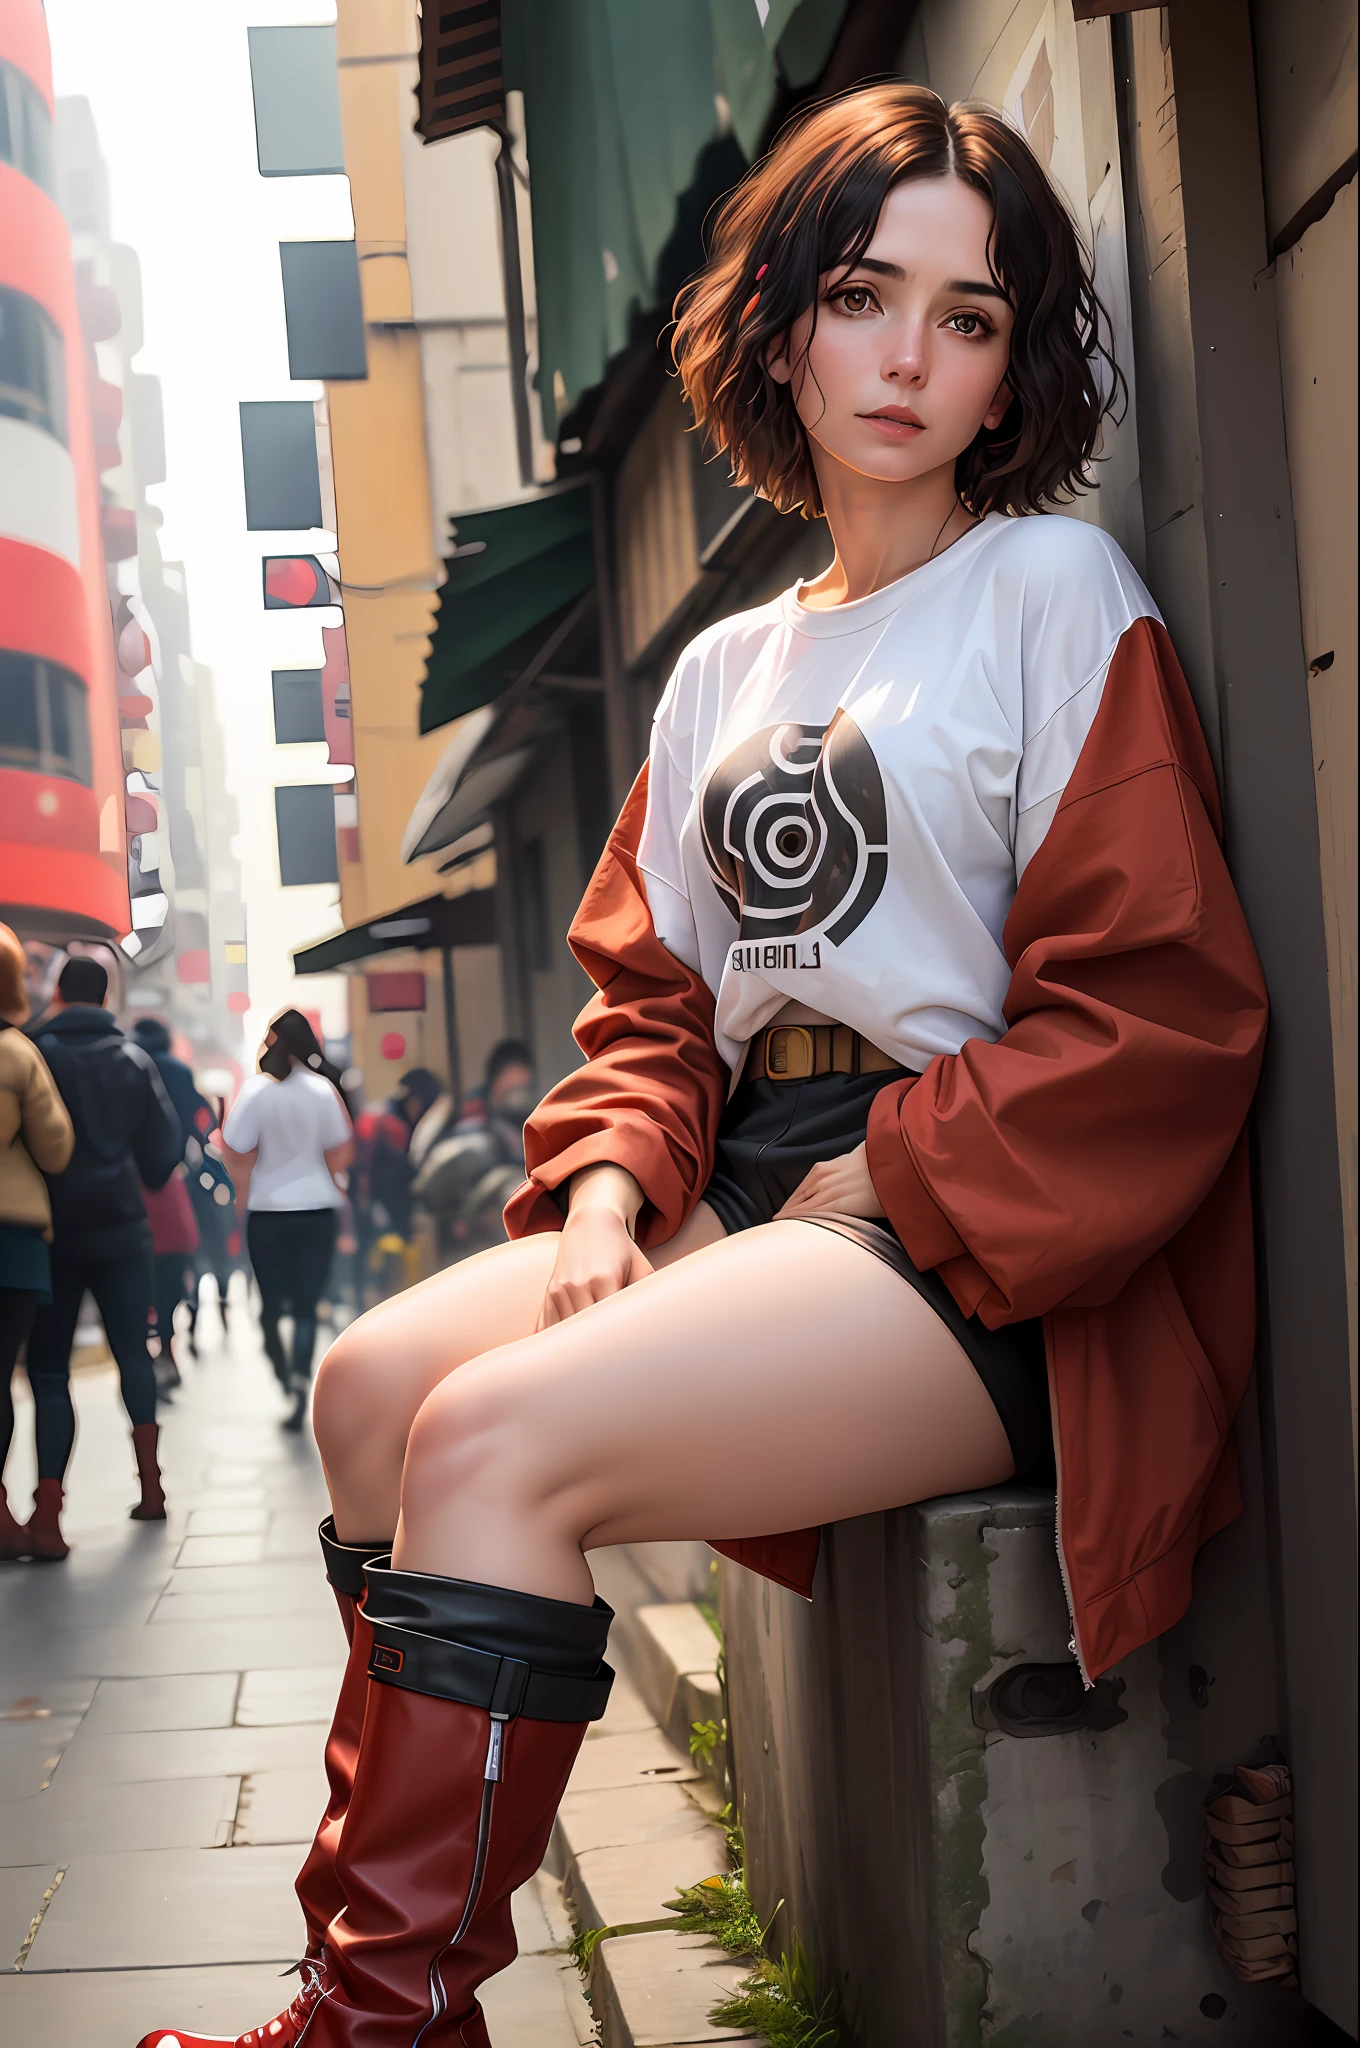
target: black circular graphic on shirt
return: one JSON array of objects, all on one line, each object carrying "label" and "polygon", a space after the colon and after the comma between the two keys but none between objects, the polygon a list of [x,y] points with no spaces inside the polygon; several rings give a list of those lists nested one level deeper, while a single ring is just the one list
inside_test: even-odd
[{"label": "black circular graphic on shirt", "polygon": [[789,937],[823,927],[828,941],[839,945],[860,925],[880,896],[887,872],[886,804],[879,766],[862,732],[846,713],[839,710],[828,726],[787,723],[762,729],[742,742],[709,774],[700,803],[704,854],[717,890],[738,924],[741,939]]}]

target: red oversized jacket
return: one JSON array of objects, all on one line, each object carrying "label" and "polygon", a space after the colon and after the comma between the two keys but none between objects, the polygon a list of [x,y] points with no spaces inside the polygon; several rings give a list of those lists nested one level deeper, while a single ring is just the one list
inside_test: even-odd
[{"label": "red oversized jacket", "polygon": [[[1043,1317],[1058,1468],[1058,1542],[1082,1668],[1092,1678],[1171,1625],[1187,1608],[1196,1548],[1241,1510],[1231,1423],[1249,1374],[1254,1340],[1254,1285],[1245,1124],[1260,1065],[1268,1008],[1259,968],[1223,857],[1214,775],[1189,694],[1164,628],[1146,617],[1128,628],[1110,662],[1101,705],[1046,837],[1022,876],[1003,935],[1011,977],[1000,1041],[974,1040],[874,1098],[866,1144],[872,1178],[888,1216],[918,1268],[937,1268],[962,1308],[990,1326]],[[635,859],[647,799],[645,770],[627,802],[569,935],[574,952],[599,989],[575,1028],[588,1062],[553,1089],[525,1129],[528,1179],[505,1210],[511,1237],[562,1225],[550,1193],[583,1166],[608,1160],[631,1170],[645,1191],[637,1238],[644,1247],[669,1239],[703,1194],[730,1077],[713,1044],[714,995],[656,937]],[[809,1592],[818,1536],[808,1530],[716,1546],[800,1592]]]}]

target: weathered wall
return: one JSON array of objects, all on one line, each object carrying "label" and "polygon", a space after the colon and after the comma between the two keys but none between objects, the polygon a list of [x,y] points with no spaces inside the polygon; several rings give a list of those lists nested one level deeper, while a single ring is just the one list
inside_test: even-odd
[{"label": "weathered wall", "polygon": [[1236,1984],[1214,1952],[1197,1879],[1202,1843],[1201,1786],[1176,1755],[1163,1693],[1182,1678],[1151,1645],[1119,1666],[1115,1725],[1033,1737],[1001,1733],[987,1707],[993,1682],[1018,1663],[1067,1665],[1067,1620],[1055,1557],[1052,1496],[1017,1487],[856,1519],[828,1531],[812,1604],[724,1562],[722,1604],[736,1777],[753,1893],[764,1916],[785,1898],[776,1936],[807,1939],[839,1992],[860,2048],[1106,2048],[1131,2038],[1287,2048],[1308,2038],[1308,2017],[1298,1994]]}]

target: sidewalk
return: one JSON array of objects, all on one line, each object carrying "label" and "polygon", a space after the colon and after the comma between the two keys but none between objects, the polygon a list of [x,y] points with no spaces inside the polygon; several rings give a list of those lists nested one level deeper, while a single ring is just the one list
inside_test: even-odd
[{"label": "sidewalk", "polygon": [[[137,1525],[126,1520],[135,1492],[129,1436],[111,1365],[75,1374],[79,1435],[68,1483],[70,1557],[63,1565],[0,1565],[0,2005],[0,2038],[11,2048],[131,2048],[153,2023],[233,2034],[268,2019],[290,1998],[297,1980],[279,1978],[302,1950],[302,1923],[291,1885],[326,1799],[321,1750],[341,1667],[343,1634],[319,1559],[315,1527],[327,1504],[314,1444],[279,1430],[284,1404],[243,1307],[236,1303],[229,1341],[209,1308],[199,1317],[201,1360],[184,1365],[185,1384],[162,1414],[168,1525]],[[557,1950],[568,1931],[554,1883],[542,1876],[515,1901],[521,1956],[483,1995],[495,2048],[580,2048],[594,2036],[575,1970]],[[17,1440],[7,1473],[11,1502],[22,1519],[32,1492],[31,1406],[16,1377]]]}]

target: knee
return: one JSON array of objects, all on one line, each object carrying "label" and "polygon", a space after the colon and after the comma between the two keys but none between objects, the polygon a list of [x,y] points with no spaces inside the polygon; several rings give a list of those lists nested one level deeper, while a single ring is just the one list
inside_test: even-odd
[{"label": "knee", "polygon": [[391,1432],[394,1421],[389,1387],[384,1397],[384,1362],[372,1334],[361,1319],[347,1328],[328,1348],[317,1373],[313,1407],[313,1427],[322,1456],[327,1465],[342,1458],[356,1445],[371,1445],[375,1433]]},{"label": "knee", "polygon": [[402,1485],[403,1512],[423,1510],[455,1495],[467,1499],[487,1490],[521,1504],[552,1490],[552,1459],[546,1437],[504,1351],[464,1367],[432,1392],[416,1415],[408,1441]]}]

